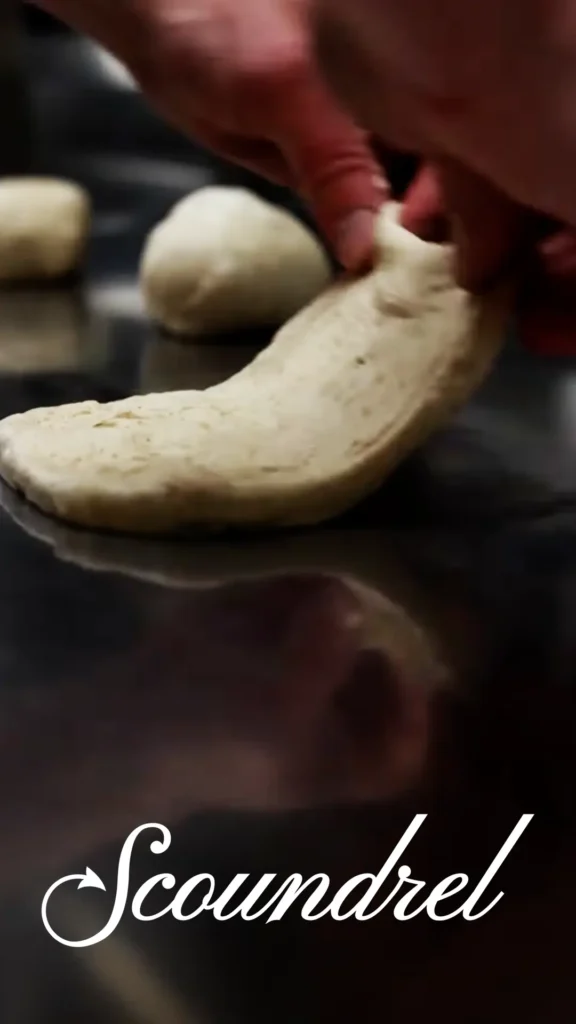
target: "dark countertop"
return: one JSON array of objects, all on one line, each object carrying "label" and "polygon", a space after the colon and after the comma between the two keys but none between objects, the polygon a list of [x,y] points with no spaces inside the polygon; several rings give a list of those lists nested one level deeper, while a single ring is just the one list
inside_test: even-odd
[{"label": "dark countertop", "polygon": [[[73,530],[44,518],[4,489],[0,519],[0,1019],[7,1024],[143,1024],[368,1021],[392,1014],[408,1024],[438,1014],[453,1024],[500,1024],[513,1018],[558,1024],[574,1020],[572,921],[576,908],[575,706],[576,626],[576,364],[528,357],[511,339],[500,364],[475,401],[442,434],[400,469],[373,500],[340,522],[315,531],[251,540],[146,542]],[[73,175],[90,186],[97,210],[85,281],[74,288],[4,294],[0,299],[0,416],[38,405],[212,382],[240,367],[265,337],[235,338],[208,347],[184,346],[161,337],[143,318],[134,281],[138,255],[146,231],[181,194],[207,181],[253,180],[216,163],[160,126],[92,50],[55,37],[31,53],[37,130],[36,169]],[[111,912],[119,850],[133,827],[157,821],[172,829],[171,849],[158,858],[149,853],[152,831],[139,839],[133,857],[131,892],[156,872],[173,872],[180,885],[197,873],[211,873],[220,893],[239,871],[251,876],[328,873],[334,888],[361,872],[377,873],[416,813],[429,815],[404,859],[429,888],[454,871],[478,880],[523,813],[536,815],[489,889],[506,895],[489,915],[476,922],[397,921],[388,907],[370,922],[302,921],[296,907],[280,922],[217,921],[206,912],[190,921],[136,922],[127,911],[113,937],[83,950],[69,949],[48,936],[39,916],[43,894],[57,878],[92,868],[108,890],[70,887],[50,905],[62,934],[86,936],[98,930]],[[155,903],[161,909],[172,895],[161,892]]]}]

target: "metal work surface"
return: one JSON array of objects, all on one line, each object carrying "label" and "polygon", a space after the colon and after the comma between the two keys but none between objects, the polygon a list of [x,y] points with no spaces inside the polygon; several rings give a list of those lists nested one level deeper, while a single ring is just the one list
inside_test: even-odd
[{"label": "metal work surface", "polygon": [[[337,524],[278,537],[166,543],[92,534],[48,520],[3,488],[0,521],[0,1020],[5,1024],[171,1024],[369,1022],[393,1014],[407,1024],[440,1015],[447,1024],[503,1024],[511,1019],[559,1024],[574,1020],[572,923],[576,912],[575,708],[576,626],[576,365],[530,358],[512,340],[488,384],[447,430],[401,468],[374,499]],[[267,337],[232,338],[209,345],[182,345],[161,336],[143,314],[135,281],[144,234],[182,194],[210,181],[254,181],[213,162],[156,122],[114,64],[83,43],[55,35],[31,49],[37,170],[71,175],[89,186],[97,211],[85,278],[67,289],[5,292],[0,298],[0,416],[40,405],[213,383],[243,364]],[[498,906],[477,921],[396,920],[393,902],[369,921],[301,918],[304,895],[280,921],[217,920],[207,911],[183,922],[168,914],[146,922],[135,920],[129,905],[140,884],[160,872],[174,873],[177,888],[154,890],[146,912],[159,914],[189,877],[212,874],[219,894],[238,873],[249,874],[248,888],[268,873],[330,876],[333,891],[363,871],[377,874],[417,812],[430,815],[401,859],[426,886],[417,902],[450,873],[466,872],[475,886],[523,813],[535,816],[484,895],[484,905],[504,890]],[[147,831],[135,843],[126,913],[109,939],[74,949],[51,938],[41,921],[42,896],[57,878],[92,869],[107,888],[63,886],[49,903],[52,927],[72,940],[96,934],[112,913],[119,851],[132,829],[151,822],[169,827],[173,843],[162,855],[149,852],[160,832]],[[446,899],[447,913],[466,897]]]}]

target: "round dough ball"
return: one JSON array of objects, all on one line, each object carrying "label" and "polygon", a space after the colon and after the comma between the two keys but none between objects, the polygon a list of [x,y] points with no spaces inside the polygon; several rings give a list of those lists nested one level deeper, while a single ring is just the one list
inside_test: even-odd
[{"label": "round dough ball", "polygon": [[283,323],[319,294],[330,280],[331,268],[326,254],[312,233],[290,214],[242,188],[212,186],[199,190],[177,204],[163,221],[151,232],[144,251],[141,266],[141,281],[146,305],[150,316],[174,334],[199,335],[254,326],[275,326]]},{"label": "round dough ball", "polygon": [[91,205],[87,192],[75,183],[63,180],[30,177],[0,179],[0,282],[37,281],[62,278],[79,266],[89,232]]}]

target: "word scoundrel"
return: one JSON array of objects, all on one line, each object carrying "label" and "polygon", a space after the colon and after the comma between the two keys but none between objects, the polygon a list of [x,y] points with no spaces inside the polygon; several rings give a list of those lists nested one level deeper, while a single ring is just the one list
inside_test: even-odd
[{"label": "word scoundrel", "polygon": [[[417,814],[377,874],[358,874],[343,884],[326,904],[331,883],[328,874],[317,874],[306,880],[299,874],[293,874],[277,886],[277,874],[265,874],[238,900],[237,893],[251,879],[248,874],[239,873],[221,893],[216,894],[216,881],[212,875],[204,873],[193,876],[180,887],[168,905],[153,913],[146,913],[146,903],[154,889],[175,890],[176,876],[166,873],[155,875],[139,887],[132,899],[131,912],[136,920],[149,922],[170,914],[179,921],[189,921],[204,912],[211,912],[216,920],[223,921],[239,916],[246,921],[265,917],[267,923],[280,921],[297,899],[305,893],[306,899],[300,912],[304,921],[314,921],[329,914],[337,922],[354,917],[360,921],[369,921],[395,902],[393,914],[398,921],[409,921],[425,911],[433,921],[445,921],[461,916],[467,921],[475,921],[490,912],[503,897],[502,891],[480,909],[478,905],[487,888],[533,818],[531,813],[522,816],[482,876],[460,907],[442,914],[442,901],[465,890],[470,878],[464,873],[453,874],[439,881],[423,899],[420,895],[427,883],[413,878],[409,866],[403,865],[396,869],[396,882],[382,899],[381,889],[390,878],[396,866],[428,815]],[[77,882],[77,889],[92,887],[106,890],[104,882],[88,867],[85,873],[64,876],[52,884],[45,894],[42,904],[42,920],[49,934],[61,944],[73,947],[87,947],[103,941],[113,933],[122,920],[129,898],[131,858],[135,842],[142,832],[152,828],[159,831],[163,838],[151,841],[150,850],[155,854],[165,853],[171,843],[171,833],[163,824],[149,823],[134,829],[125,841],[119,857],[114,905],[107,923],[93,936],[80,940],[68,940],[57,934],[48,920],[48,906],[53,893],[66,883]],[[355,891],[359,889],[357,902],[350,906]]]}]

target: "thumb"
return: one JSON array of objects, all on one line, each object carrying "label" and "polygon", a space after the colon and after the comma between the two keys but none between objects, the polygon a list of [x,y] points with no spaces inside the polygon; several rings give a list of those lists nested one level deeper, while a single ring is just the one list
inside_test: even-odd
[{"label": "thumb", "polygon": [[318,81],[306,86],[295,96],[293,89],[280,110],[275,110],[275,141],[293,172],[301,192],[310,204],[321,229],[345,268],[352,271],[360,271],[372,263],[374,248],[374,233],[376,217],[388,194],[388,186],[383,173],[370,149],[367,136],[341,111],[322,83]]},{"label": "thumb", "polygon": [[445,206],[438,174],[433,166],[424,163],[405,193],[401,211],[401,222],[404,227],[424,240],[432,242],[443,242],[447,240],[449,230]]},{"label": "thumb", "polygon": [[456,276],[462,286],[474,291],[484,288],[522,259],[530,234],[531,220],[526,211],[489,182],[453,160],[442,158],[435,166],[448,217],[452,226],[452,235],[456,248]]}]

